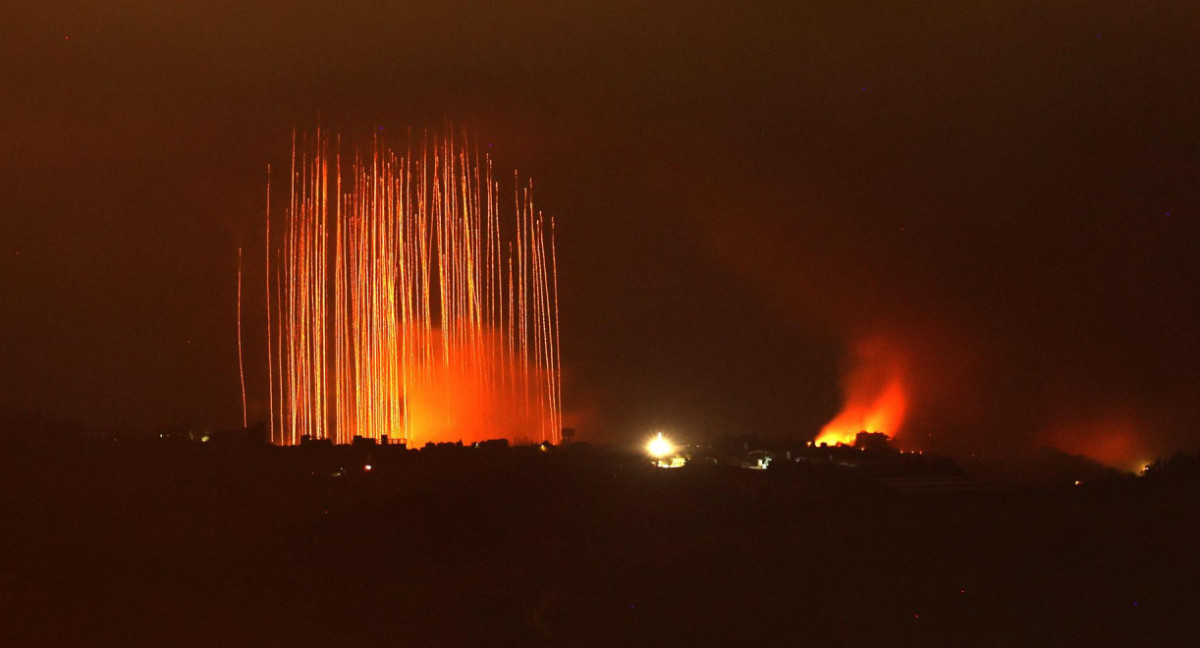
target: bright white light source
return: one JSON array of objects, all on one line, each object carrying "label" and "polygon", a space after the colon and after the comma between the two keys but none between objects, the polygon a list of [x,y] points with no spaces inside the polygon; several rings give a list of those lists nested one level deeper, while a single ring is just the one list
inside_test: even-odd
[{"label": "bright white light source", "polygon": [[364,466],[364,470],[368,472],[372,470],[372,465],[368,464],[367,464],[365,465]]},{"label": "bright white light source", "polygon": [[659,432],[646,444],[646,450],[651,457],[658,459],[674,454],[675,450],[674,444]]}]

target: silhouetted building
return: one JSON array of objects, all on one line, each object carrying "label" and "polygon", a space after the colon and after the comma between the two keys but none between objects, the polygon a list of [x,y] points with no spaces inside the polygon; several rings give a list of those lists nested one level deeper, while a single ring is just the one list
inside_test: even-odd
[{"label": "silhouetted building", "polygon": [[890,449],[890,437],[884,433],[878,432],[871,432],[861,431],[856,435],[854,446],[860,449],[870,451],[885,451]]}]

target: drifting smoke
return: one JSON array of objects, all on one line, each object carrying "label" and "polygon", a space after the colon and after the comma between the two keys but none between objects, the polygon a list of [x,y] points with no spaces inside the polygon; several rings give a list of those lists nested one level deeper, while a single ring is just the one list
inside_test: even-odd
[{"label": "drifting smoke", "polygon": [[852,444],[858,432],[874,432],[883,433],[894,439],[903,425],[908,407],[905,366],[899,354],[881,339],[865,339],[856,345],[854,360],[843,381],[845,403],[839,414],[822,429],[816,440],[817,444]]},{"label": "drifting smoke", "polygon": [[[843,345],[852,360],[842,379],[842,409],[819,433],[818,442],[849,444],[860,430],[902,435],[906,448],[1019,456],[1046,445],[1128,471],[1178,448],[1194,447],[1195,409],[1194,405],[1196,342],[1177,329],[1194,317],[1168,312],[1183,300],[1159,307],[1157,318],[1135,307],[1112,313],[1118,306],[1080,302],[1086,293],[1034,280],[1010,280],[995,288],[1004,298],[971,296],[990,264],[925,267],[926,261],[943,259],[932,253],[917,257],[900,245],[876,246],[852,232],[818,227],[827,221],[798,219],[784,227],[766,218],[740,217],[733,223],[714,218],[710,240],[716,255],[774,299],[774,308],[797,330],[822,332],[833,345]],[[1054,278],[1067,286],[1088,285],[1085,277]]]},{"label": "drifting smoke", "polygon": [[512,195],[504,199],[490,159],[451,137],[428,139],[402,157],[377,142],[369,153],[344,163],[339,145],[320,133],[293,146],[288,207],[282,218],[272,216],[268,197],[266,224],[270,409],[270,438],[277,444],[297,444],[305,437],[348,443],[356,436],[405,441],[411,446],[431,441],[474,440],[500,437],[558,442],[562,425],[555,225],[533,207],[531,183],[522,186],[514,173]]}]

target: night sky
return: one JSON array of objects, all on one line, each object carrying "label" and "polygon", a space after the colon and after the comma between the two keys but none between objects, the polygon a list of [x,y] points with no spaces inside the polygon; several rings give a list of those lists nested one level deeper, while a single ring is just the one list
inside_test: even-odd
[{"label": "night sky", "polygon": [[[293,128],[337,127],[348,139],[380,132],[402,145],[407,130],[465,124],[490,146],[499,166],[534,178],[539,207],[557,218],[566,408],[583,439],[629,441],[661,427],[688,439],[725,432],[811,438],[841,407],[840,382],[858,344],[870,339],[906,368],[911,410],[899,439],[918,447],[1011,452],[1044,443],[1118,462],[1200,446],[1200,6],[1186,2],[681,3],[652,7],[640,2],[411,3],[349,2],[52,2],[6,3],[0,13],[0,407],[135,431],[176,424],[233,427],[241,422],[235,329],[237,247],[248,248],[247,286],[259,287],[267,165],[285,166]],[[266,398],[263,342],[246,334],[251,417]],[[246,331],[263,331],[262,290],[246,288]]]}]

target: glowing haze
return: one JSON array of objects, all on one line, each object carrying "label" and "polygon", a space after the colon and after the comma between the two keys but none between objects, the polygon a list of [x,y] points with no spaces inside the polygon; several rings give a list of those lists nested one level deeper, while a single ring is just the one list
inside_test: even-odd
[{"label": "glowing haze", "polygon": [[904,423],[908,402],[904,364],[895,352],[879,339],[866,339],[857,344],[853,363],[843,380],[844,404],[839,414],[823,427],[816,440],[817,444],[852,444],[858,432],[881,432],[894,439]]},{"label": "glowing haze", "polygon": [[268,201],[266,224],[266,286],[269,302],[267,325],[270,397],[270,439],[279,444],[297,444],[305,437],[348,443],[356,436],[419,444],[428,442],[504,438],[558,442],[561,429],[561,402],[556,249],[552,222],[533,208],[531,183],[522,184],[515,173],[507,195],[493,175],[492,161],[464,139],[427,137],[400,156],[377,141],[367,153],[342,153],[339,142],[320,132],[293,144],[288,207],[282,216],[272,214]]}]

